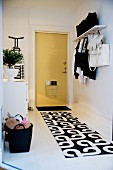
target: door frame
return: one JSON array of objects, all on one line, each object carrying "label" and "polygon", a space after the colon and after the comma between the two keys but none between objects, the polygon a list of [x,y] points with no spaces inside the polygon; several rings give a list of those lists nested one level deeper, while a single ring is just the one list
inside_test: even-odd
[{"label": "door frame", "polygon": [[30,104],[35,107],[35,33],[37,32],[41,32],[56,33],[67,34],[68,36],[68,48],[67,65],[68,66],[67,73],[67,103],[68,105],[73,103],[74,101],[74,96],[73,92],[74,80],[73,72],[74,66],[73,62],[73,58],[74,42],[73,44],[74,36],[74,28],[72,27],[63,27],[45,26],[35,25],[31,25],[31,31],[30,29],[31,35],[30,33],[29,54],[30,54],[29,59],[29,78],[28,76],[29,82],[29,92]]}]

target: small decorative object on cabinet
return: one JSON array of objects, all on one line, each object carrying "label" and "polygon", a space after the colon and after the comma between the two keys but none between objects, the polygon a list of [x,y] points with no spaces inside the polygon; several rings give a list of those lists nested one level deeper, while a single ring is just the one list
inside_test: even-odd
[{"label": "small decorative object on cabinet", "polygon": [[14,68],[14,65],[18,63],[22,63],[23,59],[23,55],[19,50],[18,52],[13,50],[5,49],[3,51],[3,62],[4,66],[6,66],[4,69],[4,73],[6,77],[7,77],[9,81],[13,81],[14,77],[17,76],[19,70]]},{"label": "small decorative object on cabinet", "polygon": [[8,81],[13,81],[15,76],[17,76],[18,72],[18,69],[8,68],[4,68],[4,74],[8,79]]}]

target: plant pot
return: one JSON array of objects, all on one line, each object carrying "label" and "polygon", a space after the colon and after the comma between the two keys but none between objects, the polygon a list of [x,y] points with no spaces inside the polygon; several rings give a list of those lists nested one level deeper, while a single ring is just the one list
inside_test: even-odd
[{"label": "plant pot", "polygon": [[15,78],[18,74],[19,69],[18,71],[18,69],[10,68],[4,68],[4,74],[8,79],[8,81],[14,81],[14,76]]}]

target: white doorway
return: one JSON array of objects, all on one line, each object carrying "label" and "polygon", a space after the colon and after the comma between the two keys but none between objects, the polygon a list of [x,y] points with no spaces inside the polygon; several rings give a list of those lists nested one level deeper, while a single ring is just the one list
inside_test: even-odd
[{"label": "white doorway", "polygon": [[32,26],[31,27],[30,41],[29,48],[29,55],[30,53],[29,60],[29,91],[30,101],[33,106],[35,106],[35,74],[35,33],[38,32],[46,32],[53,33],[68,34],[68,46],[67,63],[68,63],[67,68],[67,104],[69,104],[73,103],[73,95],[74,97],[73,90],[73,83],[74,79],[73,72],[74,67],[73,64],[73,58],[74,42],[73,44],[74,36],[74,28],[70,27],[64,28],[66,27],[61,27],[43,26],[34,25]]}]

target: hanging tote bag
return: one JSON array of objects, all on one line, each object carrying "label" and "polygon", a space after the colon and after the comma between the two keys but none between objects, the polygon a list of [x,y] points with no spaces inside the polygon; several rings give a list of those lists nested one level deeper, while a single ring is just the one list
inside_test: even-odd
[{"label": "hanging tote bag", "polygon": [[98,50],[100,46],[102,43],[103,35],[102,35],[98,32],[99,33],[95,34],[88,35],[88,43],[87,50],[88,48],[89,58],[88,56],[89,60],[89,68],[91,71],[95,71],[97,66],[97,62],[98,64],[97,60]]},{"label": "hanging tote bag", "polygon": [[99,46],[98,44],[97,50],[94,50],[90,51],[89,60],[89,68],[94,67],[94,71],[96,67],[107,66],[110,64],[109,49],[109,44],[100,44]]},{"label": "hanging tote bag", "polygon": [[103,44],[99,47],[97,57],[97,67],[106,66],[110,64],[109,50],[109,44]]},{"label": "hanging tote bag", "polygon": [[[94,71],[96,68],[97,67],[108,65],[109,65],[109,44],[104,44],[102,43],[103,37],[104,36],[98,33],[97,34],[91,35],[90,34],[88,38],[89,42],[87,48],[89,51],[89,67],[91,71]],[[92,68],[93,66],[93,70]]]}]

